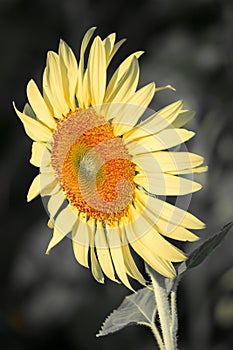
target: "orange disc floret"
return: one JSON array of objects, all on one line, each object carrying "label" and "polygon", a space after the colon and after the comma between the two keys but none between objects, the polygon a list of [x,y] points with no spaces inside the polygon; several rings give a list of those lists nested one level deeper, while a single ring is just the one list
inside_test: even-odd
[{"label": "orange disc floret", "polygon": [[101,116],[97,115],[91,108],[87,110],[79,111],[69,114],[68,118],[59,125],[53,137],[52,158],[52,164],[58,176],[65,194],[70,203],[81,212],[99,221],[106,221],[110,224],[117,221],[128,213],[128,207],[132,201],[134,194],[134,188],[135,164],[131,161],[131,157],[126,150],[120,137],[115,137],[112,125]]}]

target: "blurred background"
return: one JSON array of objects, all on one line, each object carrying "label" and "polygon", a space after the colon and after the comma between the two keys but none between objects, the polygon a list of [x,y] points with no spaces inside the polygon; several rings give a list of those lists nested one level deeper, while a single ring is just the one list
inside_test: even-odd
[{"label": "blurred background", "polygon": [[[151,106],[153,110],[183,97],[185,106],[196,111],[196,117],[187,127],[197,132],[196,138],[187,145],[191,151],[204,155],[209,166],[209,173],[195,178],[203,184],[203,190],[193,196],[190,210],[207,223],[207,229],[200,233],[202,238],[208,238],[233,218],[233,83],[233,2],[225,0],[134,0],[112,2],[107,0],[42,0],[38,1],[24,0],[0,0],[0,15],[1,63],[0,67],[1,115],[0,209],[1,217],[0,275],[0,347],[4,350],[55,349],[59,350],[120,349],[148,350],[156,348],[153,337],[147,329],[134,326],[104,338],[95,337],[102,322],[109,313],[121,303],[124,296],[131,293],[124,287],[107,281],[105,285],[97,284],[87,269],[83,268],[74,261],[70,239],[64,239],[48,257],[44,254],[52,232],[46,227],[47,215],[39,198],[29,204],[25,203],[27,190],[38,170],[29,164],[31,142],[25,134],[22,126],[12,108],[12,99],[21,110],[26,101],[25,86],[32,76],[40,86],[47,50],[57,50],[60,37],[67,41],[78,56],[81,38],[89,27],[97,25],[97,34],[104,38],[111,32],[117,32],[118,39],[128,39],[114,60],[110,72],[114,70],[119,62],[134,51],[143,49],[145,53],[141,59],[141,75],[140,86],[154,80],[159,87],[169,83],[177,88],[176,92],[165,91],[157,94]],[[215,251],[203,265],[189,272],[182,282],[179,291],[179,348],[193,350],[231,350],[233,346],[233,237],[232,230],[222,246]],[[186,252],[194,248],[193,244],[186,246]]]}]

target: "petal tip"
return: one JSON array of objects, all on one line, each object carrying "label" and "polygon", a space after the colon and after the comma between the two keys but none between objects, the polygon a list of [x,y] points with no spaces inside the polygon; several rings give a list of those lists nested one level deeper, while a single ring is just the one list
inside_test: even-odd
[{"label": "petal tip", "polygon": [[35,199],[38,194],[36,195],[33,193],[28,193],[26,198],[27,202],[31,202],[34,198]]},{"label": "petal tip", "polygon": [[196,235],[194,235],[192,239],[193,240],[188,240],[191,242],[195,242],[201,239],[200,238],[200,237]]},{"label": "petal tip", "polygon": [[176,88],[169,84],[168,86],[167,84],[167,88],[173,91],[176,91]]},{"label": "petal tip", "polygon": [[15,101],[12,101],[12,104],[15,111],[17,113],[18,110],[17,110]]},{"label": "petal tip", "polygon": [[45,251],[45,255],[49,255],[51,250],[52,249],[47,248],[46,253]]},{"label": "petal tip", "polygon": [[54,227],[54,219],[52,218],[51,217],[48,221],[47,226],[51,229],[55,228]]}]

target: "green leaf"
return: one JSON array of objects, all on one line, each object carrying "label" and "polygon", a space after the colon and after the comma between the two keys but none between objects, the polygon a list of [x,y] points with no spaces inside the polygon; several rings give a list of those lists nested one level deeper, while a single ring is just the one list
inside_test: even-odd
[{"label": "green leaf", "polygon": [[220,232],[216,234],[212,237],[205,241],[202,245],[192,252],[189,258],[186,262],[187,268],[192,268],[197,266],[203,262],[206,258],[217,246],[221,244],[229,231],[233,225],[233,222],[230,222],[222,228]]},{"label": "green leaf", "polygon": [[110,333],[113,333],[127,326],[135,324],[144,324],[148,325],[154,322],[155,315],[157,310],[154,297],[153,291],[147,288],[143,288],[136,293],[126,297],[120,306],[109,315],[103,324],[100,330],[96,337],[104,336]]},{"label": "green leaf", "polygon": [[202,263],[215,248],[221,244],[229,231],[232,227],[233,226],[233,222],[231,222],[226,225],[217,233],[210,238],[204,241],[203,244],[193,251],[190,255],[187,261],[179,265],[178,270],[178,275],[182,274],[187,270],[191,268],[195,267]]}]

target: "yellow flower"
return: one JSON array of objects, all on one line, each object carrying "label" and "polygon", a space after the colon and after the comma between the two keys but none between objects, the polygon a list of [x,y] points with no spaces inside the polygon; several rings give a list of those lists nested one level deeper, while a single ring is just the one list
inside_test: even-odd
[{"label": "yellow flower", "polygon": [[177,196],[195,192],[201,188],[200,184],[178,175],[206,171],[202,157],[192,153],[168,150],[192,138],[195,133],[181,128],[190,118],[191,112],[182,109],[182,101],[177,101],[152,114],[146,119],[141,118],[156,92],[170,87],[156,88],[153,82],[137,90],[139,75],[138,59],[142,55],[142,51],[135,52],[123,61],[107,83],[107,69],[109,64],[124,40],[115,43],[116,35],[111,34],[103,40],[98,35],[93,41],[85,68],[85,53],[95,28],[91,28],[84,36],[81,47],[79,63],[69,46],[61,40],[58,53],[49,51],[43,77],[43,95],[31,79],[27,86],[28,103],[22,113],[14,106],[17,114],[24,126],[26,132],[33,141],[30,163],[40,168],[40,172],[33,181],[28,192],[28,202],[39,195],[48,197],[49,227],[53,228],[53,236],[49,244],[47,253],[67,235],[71,232],[74,253],[78,262],[84,266],[89,267],[89,260],[92,272],[97,281],[104,282],[104,275],[115,281],[121,281],[130,289],[129,276],[145,285],[145,280],[139,271],[131,254],[131,247],[147,263],[164,276],[173,278],[176,273],[172,262],[179,262],[186,259],[186,255],[163,237],[184,241],[193,241],[199,238],[188,229],[200,229],[204,227],[203,223],[191,214],[162,200],[159,196]]}]

